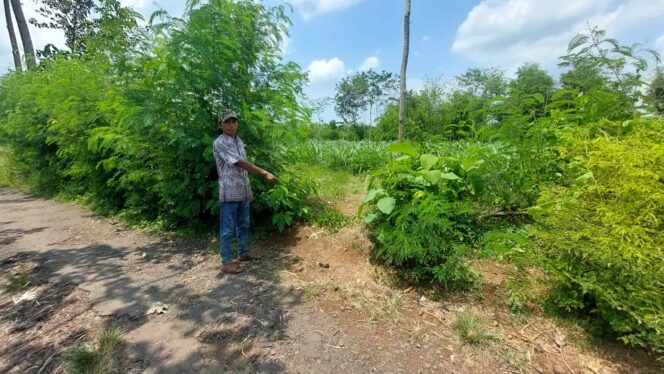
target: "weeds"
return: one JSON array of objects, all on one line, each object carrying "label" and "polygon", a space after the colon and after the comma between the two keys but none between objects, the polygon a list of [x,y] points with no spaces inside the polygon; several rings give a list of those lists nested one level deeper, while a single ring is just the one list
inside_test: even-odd
[{"label": "weeds", "polygon": [[111,328],[102,332],[95,344],[86,343],[72,348],[65,358],[66,363],[68,364],[71,373],[101,374],[111,372],[114,364],[113,359],[114,353],[119,349],[122,343],[122,333],[119,329]]},{"label": "weeds", "polygon": [[3,290],[8,293],[13,293],[18,291],[24,287],[29,283],[29,277],[27,273],[20,273],[17,275],[12,275],[7,278],[7,283],[3,286]]},{"label": "weeds", "polygon": [[471,344],[483,345],[488,343],[492,340],[496,339],[496,335],[485,327],[484,321],[482,319],[478,314],[472,311],[465,311],[457,314],[456,319],[453,325],[454,328],[457,332],[462,341]]},{"label": "weeds", "polygon": [[310,220],[318,225],[327,229],[334,233],[348,224],[352,219],[335,209],[325,205],[319,204],[315,204],[313,207]]}]

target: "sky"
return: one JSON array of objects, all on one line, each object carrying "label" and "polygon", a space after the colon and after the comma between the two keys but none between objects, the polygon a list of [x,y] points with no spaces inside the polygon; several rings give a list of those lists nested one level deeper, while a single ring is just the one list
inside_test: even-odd
[{"label": "sky", "polygon": [[[568,42],[573,36],[587,28],[588,23],[606,30],[608,36],[616,38],[623,44],[641,43],[645,47],[657,50],[664,55],[664,0],[411,0],[410,54],[407,76],[409,89],[419,89],[428,78],[449,81],[471,67],[499,67],[511,75],[523,62],[537,62],[553,74],[558,75],[557,58],[565,53]],[[293,25],[284,47],[284,60],[297,62],[309,75],[309,83],[305,91],[310,99],[334,96],[334,85],[347,74],[372,68],[396,73],[400,71],[403,42],[403,26],[404,0],[291,0]],[[184,9],[184,0],[120,0],[124,5],[132,7],[147,17],[156,9],[163,8],[172,15],[181,16]],[[30,25],[34,46],[39,49],[49,42],[62,47],[65,39],[60,32],[49,30],[39,30]],[[0,29],[0,74],[13,66],[6,27]],[[35,0],[23,0],[26,18],[33,16],[37,7]],[[323,113],[323,120],[336,118],[331,107]],[[280,0],[264,0],[268,4],[277,4]]]}]

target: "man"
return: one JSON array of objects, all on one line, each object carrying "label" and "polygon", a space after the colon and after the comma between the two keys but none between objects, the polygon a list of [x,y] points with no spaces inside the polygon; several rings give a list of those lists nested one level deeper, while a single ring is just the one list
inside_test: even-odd
[{"label": "man", "polygon": [[[235,274],[244,271],[242,263],[258,259],[249,255],[248,248],[248,239],[250,203],[253,198],[248,173],[261,175],[268,183],[273,183],[277,180],[272,174],[248,161],[246,155],[243,142],[236,134],[238,127],[238,118],[234,111],[223,111],[218,113],[218,125],[223,133],[213,142],[213,151],[217,165],[219,190],[220,212],[220,251],[223,272]],[[232,262],[231,242],[234,232],[237,236],[238,248],[238,262]]]}]

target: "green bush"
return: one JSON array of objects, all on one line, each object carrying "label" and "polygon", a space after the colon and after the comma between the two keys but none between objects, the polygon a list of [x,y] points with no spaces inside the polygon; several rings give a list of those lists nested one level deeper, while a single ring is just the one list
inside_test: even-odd
[{"label": "green bush", "polygon": [[401,270],[407,278],[418,283],[442,286],[449,290],[469,288],[477,277],[466,265],[478,245],[482,233],[493,228],[496,220],[509,219],[523,215],[525,209],[535,203],[539,193],[538,183],[543,176],[536,174],[543,169],[537,165],[529,166],[529,153],[505,143],[490,143],[456,142],[431,144],[425,146],[429,153],[424,153],[421,147],[408,143],[393,144],[388,150],[404,154],[373,173],[373,179],[363,204],[371,207],[365,221],[373,225],[374,233],[378,243],[374,254],[378,259]]},{"label": "green bush", "polygon": [[[257,200],[254,210],[279,217],[271,222],[279,228],[304,214],[302,200],[310,189],[305,183],[283,174],[283,160],[275,157],[277,145],[287,139],[302,113],[295,99],[301,92],[305,77],[297,64],[281,62],[280,42],[289,23],[283,7],[267,7],[252,1],[213,0],[205,3],[194,2],[188,5],[182,20],[162,15],[162,24],[153,24],[151,35],[143,35],[141,43],[119,60],[109,59],[106,53],[55,59],[41,63],[39,70],[5,74],[0,80],[0,142],[7,147],[11,165],[34,192],[83,199],[101,213],[121,214],[133,220],[153,222],[164,228],[208,226],[218,212],[216,172],[211,143],[218,134],[215,112],[223,108],[235,108],[241,117],[239,133],[247,145],[247,158],[277,175],[281,183],[272,188],[256,178],[252,183]],[[283,201],[275,202],[273,197],[278,195]]]},{"label": "green bush", "polygon": [[531,209],[531,213],[537,218],[538,227],[532,231],[537,245],[548,259],[547,263],[556,281],[556,291],[551,296],[552,303],[560,309],[589,316],[599,331],[634,345],[648,347],[660,353],[664,351],[664,231],[662,223],[664,215],[664,122],[660,120],[637,119],[623,122],[603,121],[582,126],[562,129],[560,133],[560,147],[561,165],[566,183],[562,185],[551,185],[544,189],[539,205]]},{"label": "green bush", "polygon": [[451,290],[469,288],[476,277],[466,265],[472,239],[475,235],[472,220],[472,206],[465,198],[472,188],[445,160],[430,154],[420,154],[416,148],[407,143],[397,143],[388,149],[404,154],[373,173],[374,179],[368,187],[372,188],[362,203],[370,207],[369,213],[365,218],[366,222],[373,225],[377,243],[374,256],[389,266],[396,266],[408,280],[421,284],[440,285]]}]

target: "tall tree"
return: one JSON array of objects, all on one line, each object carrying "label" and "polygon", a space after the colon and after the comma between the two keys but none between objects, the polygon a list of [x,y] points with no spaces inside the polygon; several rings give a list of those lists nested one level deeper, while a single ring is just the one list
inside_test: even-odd
[{"label": "tall tree", "polygon": [[409,51],[409,41],[411,0],[405,0],[404,29],[404,44],[400,77],[400,93],[399,116],[399,129],[398,140],[402,140],[404,136],[405,119],[406,111],[406,75]]},{"label": "tall tree", "polygon": [[335,104],[335,110],[340,117],[348,124],[356,124],[359,118],[363,108],[367,106],[367,96],[369,92],[369,83],[366,75],[362,72],[358,72],[345,77],[336,85]]},{"label": "tall tree", "polygon": [[464,92],[466,92],[478,97],[485,101],[492,99],[496,97],[506,95],[508,84],[503,71],[496,68],[470,68],[463,74],[456,77],[456,82]]},{"label": "tall tree", "polygon": [[378,108],[381,104],[385,104],[386,99],[389,99],[396,90],[396,79],[393,73],[383,71],[379,73],[374,71],[375,70],[371,69],[363,73],[366,77],[368,86],[368,90],[366,94],[366,105],[368,105],[369,117],[369,125],[373,126],[373,111]]},{"label": "tall tree", "polygon": [[37,12],[47,21],[40,22],[34,18],[30,18],[30,23],[39,28],[60,29],[64,31],[66,41],[66,45],[73,53],[83,53],[85,50],[85,45],[81,42],[83,37],[90,33],[92,28],[93,24],[90,18],[90,14],[95,5],[93,0],[39,0],[42,5]]},{"label": "tall tree", "polygon": [[28,69],[35,67],[36,61],[35,54],[27,22],[24,15],[22,10],[22,6],[19,0],[11,0],[11,4],[17,23],[18,28],[22,43]]},{"label": "tall tree", "polygon": [[658,66],[655,76],[649,85],[648,90],[648,100],[652,106],[655,112],[660,115],[664,115],[664,68]]},{"label": "tall tree", "polygon": [[530,115],[534,118],[538,118],[545,115],[545,108],[554,92],[554,79],[536,63],[526,63],[517,69],[516,77],[509,84],[509,92],[512,104],[521,114]]},{"label": "tall tree", "polygon": [[11,11],[9,0],[3,0],[6,22],[11,44],[13,58],[15,67],[17,71],[22,71],[22,65],[16,37],[13,26]]}]

